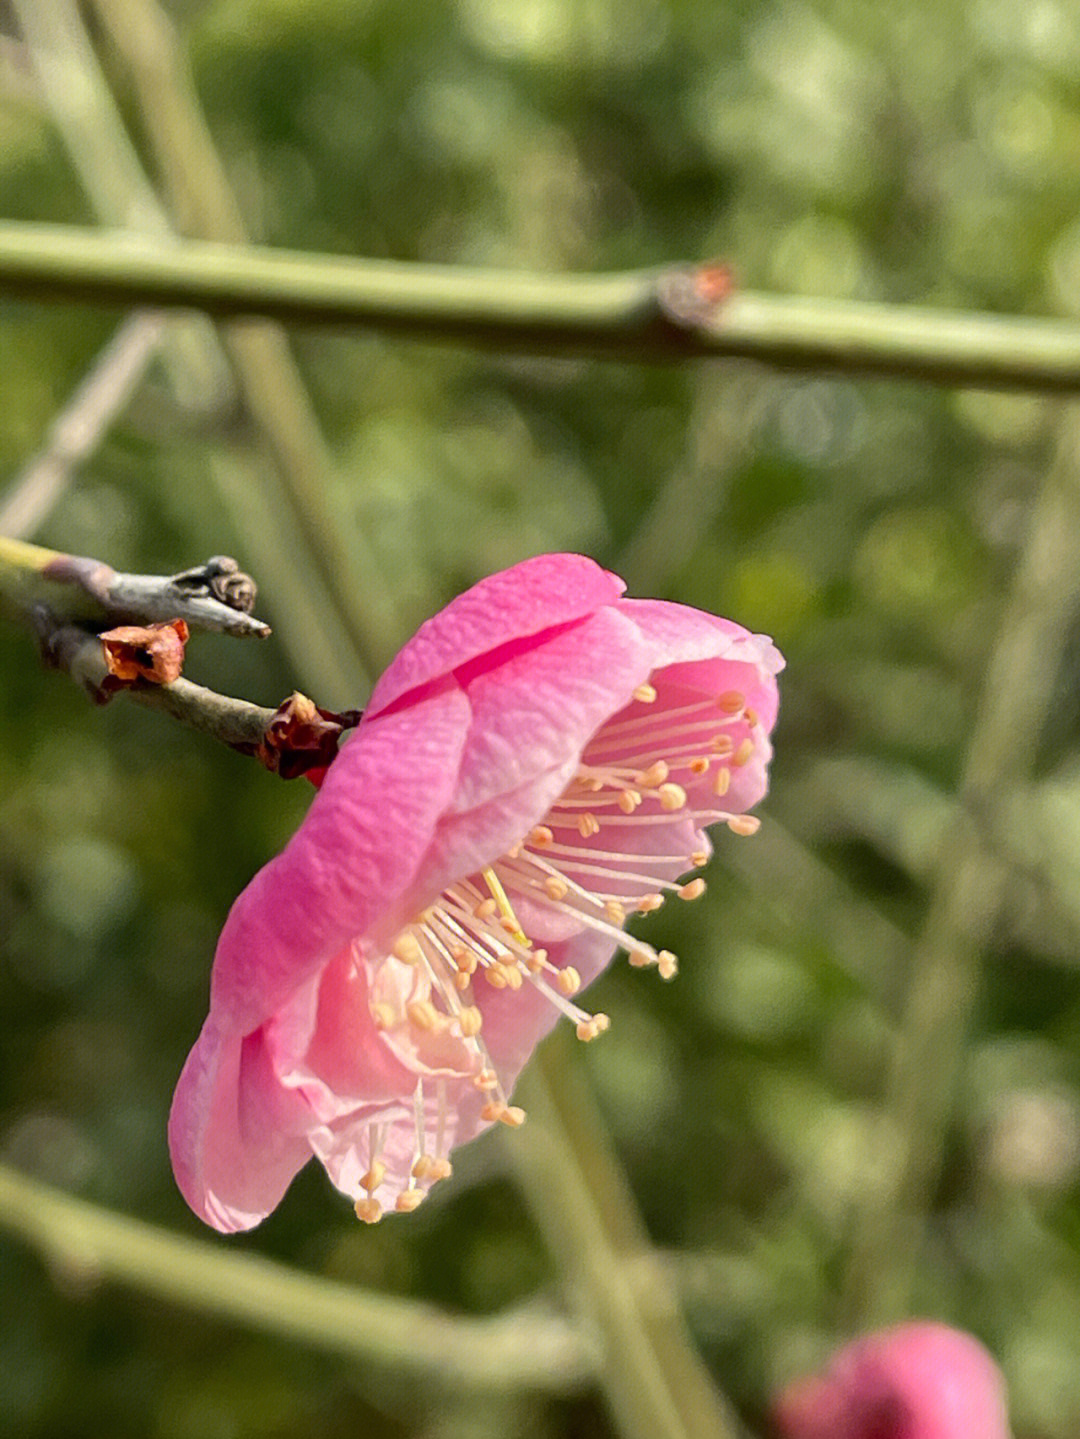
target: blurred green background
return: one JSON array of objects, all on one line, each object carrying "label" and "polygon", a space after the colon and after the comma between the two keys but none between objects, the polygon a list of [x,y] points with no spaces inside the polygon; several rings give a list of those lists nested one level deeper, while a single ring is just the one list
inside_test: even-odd
[{"label": "blurred green background", "polygon": [[[338,330],[297,332],[294,350],[336,463],[324,482],[343,546],[366,536],[370,585],[389,588],[409,628],[480,575],[546,549],[581,549],[626,575],[634,590],[696,603],[773,634],[788,658],[771,798],[757,839],[721,838],[706,901],[650,920],[648,937],[683,956],[675,985],[615,964],[594,992],[613,1029],[581,1054],[654,1242],[681,1284],[693,1333],[721,1387],[755,1424],[773,1386],[819,1361],[853,1319],[848,1263],[876,1177],[869,1140],[912,941],[923,932],[986,668],[1035,497],[1062,444],[1062,402],[703,362],[674,367],[504,358]],[[1080,4],[1075,0],[908,0],[896,6],[684,0],[179,0],[170,7],[252,238],[272,245],[380,257],[586,272],[722,256],[749,288],[1031,314],[1080,313]],[[203,1015],[214,939],[232,897],[297,824],[311,793],[123,701],[95,713],[70,683],[42,672],[24,633],[0,628],[0,1159],[105,1207],[338,1279],[480,1315],[553,1294],[556,1276],[495,1136],[463,1153],[455,1178],[413,1217],[362,1228],[313,1165],[258,1232],[228,1241],[203,1234],[173,1187],[164,1136],[171,1089]],[[1008,873],[982,962],[941,1182],[934,1185],[911,1306],[979,1333],[1007,1371],[1017,1436],[1066,1439],[1080,1431],[1080,691],[1072,633],[1044,662],[1054,686],[1033,775],[999,804]],[[611,1433],[596,1394],[462,1407],[338,1359],[48,1267],[0,1217],[0,1425],[13,1435],[174,1439]],[[224,551],[255,572],[275,638],[264,645],[198,637],[189,650],[189,677],[272,706],[298,684],[328,707],[361,704],[360,679],[306,634],[295,592],[316,593],[252,423],[190,323],[33,538],[131,570],[170,572]],[[15,478],[122,315],[0,300],[0,475]],[[12,5],[0,6],[0,215],[93,224],[90,176],[71,159]],[[133,79],[89,8],[84,16],[147,171],[158,169]],[[65,86],[80,95],[74,41]]]}]

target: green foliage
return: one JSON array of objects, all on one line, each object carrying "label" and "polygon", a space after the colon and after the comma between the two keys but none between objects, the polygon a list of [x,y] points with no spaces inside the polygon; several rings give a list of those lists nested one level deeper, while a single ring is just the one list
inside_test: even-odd
[{"label": "green foliage", "polygon": [[[1037,398],[932,392],[909,385],[706,366],[668,369],[514,359],[329,332],[297,335],[295,348],[341,467],[330,500],[343,533],[362,530],[411,624],[483,573],[544,549],[584,549],[618,570],[625,555],[649,571],[649,588],[773,632],[789,657],[770,822],[826,863],[799,876],[771,842],[722,839],[707,900],[650,920],[650,939],[683,955],[676,985],[616,969],[597,988],[614,1028],[586,1059],[652,1233],[683,1277],[690,1319],[724,1389],[753,1417],[771,1386],[822,1357],[844,1325],[844,1274],[854,1215],[874,1177],[866,1156],[908,939],[919,931],[1004,592],[1055,435],[1057,408]],[[874,6],[758,0],[718,7],[673,0],[436,0],[421,6],[317,0],[176,0],[207,113],[255,238],[296,248],[451,262],[588,271],[723,255],[748,287],[1037,313],[1080,310],[1080,7],[1072,0],[1026,8],[1005,0]],[[232,897],[296,824],[308,794],[121,702],[95,714],[71,685],[38,671],[27,639],[0,630],[0,1152],[5,1160],[84,1197],[195,1234],[170,1177],[163,1130],[172,1086],[201,1019],[215,935]],[[984,1336],[1007,1368],[1018,1434],[1069,1439],[1080,1422],[1080,994],[1077,983],[1077,684],[1065,669],[1037,786],[1008,816],[1014,883],[989,949],[954,1131],[913,1303]],[[436,1432],[434,1396],[101,1286],[57,1279],[15,1241],[0,1237],[0,1395],[17,1433],[236,1439]],[[320,1174],[306,1173],[256,1236],[229,1242],[341,1279],[484,1314],[544,1292],[553,1276],[493,1140],[464,1154],[455,1183],[415,1216],[361,1231]],[[178,399],[161,365],[44,528],[41,540],[132,568],[173,570],[217,551],[247,559],[259,506],[240,508],[217,477],[251,436],[233,409]],[[15,473],[108,333],[113,316],[6,303],[0,309],[0,470]],[[85,221],[89,205],[37,98],[0,89],[0,213],[17,218]],[[197,639],[190,676],[269,705],[303,682],[304,647]],[[605,1423],[591,1399],[532,1407],[529,1434],[603,1433]],[[274,621],[286,605],[279,575],[260,573],[261,606]],[[502,1410],[479,1410],[470,1433],[499,1433]]]}]

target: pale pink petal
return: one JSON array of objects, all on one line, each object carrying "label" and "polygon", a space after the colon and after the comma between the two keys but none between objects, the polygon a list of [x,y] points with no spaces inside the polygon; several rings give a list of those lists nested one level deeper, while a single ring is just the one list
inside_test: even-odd
[{"label": "pale pink petal", "polygon": [[518,647],[543,632],[587,617],[603,606],[612,604],[626,587],[623,582],[586,557],[575,554],[551,554],[536,557],[480,581],[423,624],[415,636],[403,647],[376,685],[366,712],[373,717],[406,695],[506,646]]},{"label": "pale pink petal", "polygon": [[211,1017],[190,1054],[177,1085],[169,1120],[169,1144],[178,1186],[194,1211],[222,1233],[252,1228],[276,1206],[298,1169],[311,1157],[306,1135],[312,1117],[302,1099],[281,1089],[272,1073],[260,1033],[244,1038],[235,1034],[222,1035]]}]

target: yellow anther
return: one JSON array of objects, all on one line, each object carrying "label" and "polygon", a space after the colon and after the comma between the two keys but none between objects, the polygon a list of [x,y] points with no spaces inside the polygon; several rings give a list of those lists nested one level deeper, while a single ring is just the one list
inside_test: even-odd
[{"label": "yellow anther", "polygon": [[729,829],[735,834],[746,837],[756,834],[760,828],[761,820],[755,816],[742,814],[731,817],[727,822]]},{"label": "yellow anther", "polygon": [[642,789],[653,789],[667,780],[670,772],[669,767],[665,761],[658,760],[635,776],[635,783]]},{"label": "yellow anther", "polygon": [[671,812],[676,811],[684,807],[687,801],[686,791],[679,785],[672,783],[665,783],[660,785],[657,791],[662,809]]},{"label": "yellow anther", "polygon": [[637,910],[642,913],[648,913],[653,912],[661,908],[664,902],[664,896],[659,893],[652,893],[641,896],[637,902]]},{"label": "yellow anther", "polygon": [[451,956],[458,970],[468,975],[474,973],[478,964],[478,959],[475,951],[463,946],[457,946],[451,952]]},{"label": "yellow anther", "polygon": [[474,1077],[472,1082],[475,1087],[482,1092],[496,1088],[498,1084],[498,1079],[495,1071],[489,1068],[482,1068]]},{"label": "yellow anther", "polygon": [[692,852],[690,857],[691,863],[694,867],[703,867],[708,861],[710,853],[706,850],[699,850]]},{"label": "yellow anther", "polygon": [[421,1153],[413,1165],[411,1171],[412,1176],[419,1180],[433,1177],[433,1168],[436,1161],[429,1154]]},{"label": "yellow anther", "polygon": [[457,1015],[460,1026],[461,1032],[464,1037],[472,1037],[479,1033],[482,1027],[482,1012],[477,1006],[464,1006]]},{"label": "yellow anther", "polygon": [[599,1013],[586,1020],[579,1023],[576,1028],[577,1038],[583,1042],[590,1042],[610,1027],[610,1018],[605,1014]]},{"label": "yellow anther", "polygon": [[354,1210],[358,1219],[367,1224],[375,1224],[382,1216],[382,1209],[380,1204],[371,1197],[356,1200]]},{"label": "yellow anther", "polygon": [[699,877],[692,880],[680,887],[678,891],[679,897],[688,901],[694,900],[700,897],[705,891],[706,885],[705,880]]},{"label": "yellow anther", "polygon": [[719,695],[716,702],[718,707],[724,712],[730,714],[738,713],[744,708],[746,701],[745,695],[738,691],[728,691]]},{"label": "yellow anther", "polygon": [[497,989],[503,989],[507,987],[507,973],[505,967],[501,964],[496,962],[485,966],[483,973],[488,984]]},{"label": "yellow anther", "polygon": [[716,796],[721,797],[727,794],[731,783],[731,773],[730,769],[726,767],[721,767],[716,774],[713,783],[713,791]]},{"label": "yellow anther", "polygon": [[548,897],[554,901],[561,901],[569,891],[568,883],[559,876],[552,875],[547,877],[543,882],[543,888]]},{"label": "yellow anther", "polygon": [[498,1117],[500,1122],[509,1127],[519,1127],[525,1122],[526,1116],[525,1111],[517,1106],[506,1106]]},{"label": "yellow anther", "polygon": [[397,1196],[395,1202],[395,1208],[398,1212],[409,1213],[419,1207],[425,1196],[424,1191],[415,1187],[411,1187],[400,1192]]},{"label": "yellow anther", "polygon": [[528,941],[502,885],[493,868],[487,867],[480,872],[491,894],[493,900],[502,918],[503,927],[520,943],[527,945]]},{"label": "yellow anther", "polygon": [[581,978],[579,972],[572,966],[567,966],[558,971],[556,978],[556,986],[564,996],[570,996],[578,992],[581,986]]},{"label": "yellow anther", "polygon": [[482,1106],[480,1113],[480,1118],[489,1122],[497,1122],[508,1108],[502,1100],[490,1100]]},{"label": "yellow anther", "polygon": [[721,734],[713,737],[709,742],[709,747],[712,752],[718,756],[725,757],[731,754],[734,748],[734,744],[732,739],[729,735]]},{"label": "yellow anther", "polygon": [[422,948],[415,935],[408,931],[404,931],[394,942],[391,951],[395,958],[406,964],[415,965],[422,963],[424,957]]},{"label": "yellow anther", "polygon": [[642,796],[637,790],[627,788],[620,791],[616,801],[619,809],[625,814],[632,814],[642,802]]},{"label": "yellow anther", "polygon": [[498,906],[496,900],[492,897],[488,897],[477,903],[473,910],[473,914],[477,919],[486,920],[491,918],[498,912]]},{"label": "yellow anther", "polygon": [[376,1029],[385,1030],[393,1027],[397,1019],[396,1011],[390,1003],[381,1002],[371,1003],[370,1010],[373,1023]]},{"label": "yellow anther", "polygon": [[469,988],[471,983],[471,975],[467,972],[459,971],[454,974],[453,979],[454,986],[458,991],[463,992]]},{"label": "yellow anther", "polygon": [[731,763],[735,766],[740,767],[746,764],[754,752],[754,745],[753,740],[748,737],[740,743],[733,756]]},{"label": "yellow anther", "polygon": [[661,979],[670,980],[677,974],[678,964],[676,955],[669,951],[663,950],[658,953],[658,969]]},{"label": "yellow anther", "polygon": [[756,711],[750,708],[747,708],[743,717],[745,721],[749,726],[753,727],[757,725],[759,721]]},{"label": "yellow anther", "polygon": [[523,961],[529,973],[535,976],[541,974],[544,970],[546,958],[546,951],[534,951]]},{"label": "yellow anther", "polygon": [[406,1005],[406,1013],[411,1024],[416,1028],[429,1033],[434,1032],[439,1026],[439,1014],[430,1000],[413,1000]]},{"label": "yellow anther", "polygon": [[605,901],[604,908],[606,917],[614,924],[620,925],[625,922],[626,915],[625,908],[620,902],[613,900]]},{"label": "yellow anther", "polygon": [[437,1182],[449,1178],[452,1173],[452,1166],[450,1161],[444,1157],[439,1158],[434,1158],[431,1163],[430,1176],[432,1182]]},{"label": "yellow anther", "polygon": [[579,816],[577,825],[580,835],[584,838],[588,838],[600,833],[600,824],[596,816],[590,812],[586,812]]},{"label": "yellow anther", "polygon": [[553,831],[547,826],[540,825],[533,828],[529,835],[529,843],[538,848],[544,848],[549,846],[553,843],[554,839]]},{"label": "yellow anther", "polygon": [[368,1170],[360,1179],[360,1186],[370,1193],[379,1188],[385,1179],[386,1167],[382,1161],[374,1160]]},{"label": "yellow anther", "polygon": [[636,688],[632,693],[633,699],[641,703],[651,704],[657,699],[657,691],[651,684],[645,683]]}]

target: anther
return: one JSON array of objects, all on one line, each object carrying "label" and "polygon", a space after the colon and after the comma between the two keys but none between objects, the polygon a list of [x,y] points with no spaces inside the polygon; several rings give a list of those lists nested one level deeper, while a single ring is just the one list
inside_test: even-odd
[{"label": "anther", "polygon": [[616,924],[623,924],[627,915],[624,906],[619,902],[614,900],[610,900],[605,903],[604,908],[607,918]]},{"label": "anther", "polygon": [[452,1166],[450,1161],[446,1157],[431,1159],[430,1176],[432,1182],[437,1182],[449,1178],[452,1173]]},{"label": "anther", "polygon": [[374,1003],[369,1007],[373,1023],[377,1030],[385,1030],[394,1026],[396,1015],[393,1006],[388,1003]]},{"label": "anther", "polygon": [[747,708],[743,717],[745,721],[749,726],[753,727],[757,725],[759,721],[756,711],[750,708]]},{"label": "anther", "polygon": [[413,1000],[406,1005],[406,1012],[410,1023],[417,1028],[429,1033],[434,1032],[438,1026],[439,1014],[430,1000]]},{"label": "anther", "polygon": [[507,972],[503,965],[494,963],[485,967],[483,972],[487,983],[496,989],[504,989],[508,985]]},{"label": "anther", "polygon": [[646,683],[637,687],[632,693],[633,699],[641,703],[651,704],[657,699],[657,690],[650,684]]},{"label": "anther", "polygon": [[662,979],[667,980],[674,978],[677,972],[678,964],[676,955],[669,951],[663,950],[658,953],[658,971]]},{"label": "anther", "polygon": [[556,902],[564,899],[569,891],[569,885],[560,877],[553,875],[545,878],[542,887],[549,898]]},{"label": "anther", "polygon": [[702,867],[708,862],[709,856],[709,852],[704,850],[697,850],[692,853],[690,857],[693,867],[698,868]]},{"label": "anther", "polygon": [[523,976],[520,967],[515,963],[501,965],[504,972],[506,987],[512,991],[517,991],[521,989],[523,982]]},{"label": "anther", "polygon": [[687,797],[685,790],[679,785],[672,783],[665,783],[660,785],[657,791],[661,804],[661,808],[668,812],[672,812],[681,809],[686,805]]},{"label": "anther", "polygon": [[360,1178],[360,1186],[371,1193],[380,1187],[384,1180],[386,1172],[386,1166],[382,1161],[374,1160],[371,1164],[367,1172]]},{"label": "anther", "polygon": [[498,906],[494,898],[488,897],[478,903],[474,908],[472,912],[475,917],[482,920],[486,920],[492,918],[497,911]]},{"label": "anther", "polygon": [[726,713],[731,714],[739,713],[744,708],[746,701],[745,695],[737,691],[728,691],[719,695],[716,702],[718,707]]},{"label": "anther", "polygon": [[558,989],[565,996],[571,996],[579,991],[581,986],[581,978],[579,972],[572,966],[566,966],[558,972],[555,982]]},{"label": "anther", "polygon": [[577,1038],[583,1042],[591,1042],[610,1027],[610,1019],[606,1014],[598,1013],[587,1020],[580,1021],[576,1028]]},{"label": "anther", "polygon": [[530,844],[537,848],[544,848],[553,844],[554,836],[552,831],[548,826],[541,825],[533,828],[529,836],[529,840]]},{"label": "anther", "polygon": [[395,941],[391,951],[395,958],[406,964],[415,965],[422,963],[424,957],[422,949],[415,935],[408,931],[404,931]]},{"label": "anther", "polygon": [[503,1110],[498,1117],[500,1122],[510,1127],[519,1127],[525,1122],[526,1116],[525,1111],[517,1106],[505,1106]]},{"label": "anther", "polygon": [[661,908],[664,902],[664,896],[659,893],[652,893],[642,896],[637,902],[637,910],[641,913],[651,913]]},{"label": "anther", "polygon": [[429,1179],[433,1177],[433,1168],[436,1162],[433,1157],[422,1152],[412,1166],[411,1175],[418,1180]]},{"label": "anther", "polygon": [[654,789],[668,779],[669,771],[668,765],[662,760],[658,760],[635,776],[635,782],[641,789]]},{"label": "anther", "polygon": [[705,880],[699,877],[694,879],[683,885],[678,890],[679,897],[684,900],[691,901],[700,897],[705,891],[706,885]]},{"label": "anther", "polygon": [[488,1091],[496,1088],[498,1084],[498,1079],[496,1073],[491,1068],[482,1068],[474,1077],[472,1081],[474,1087],[481,1091]]},{"label": "anther", "polygon": [[395,1208],[398,1212],[411,1213],[417,1209],[425,1197],[423,1190],[412,1186],[400,1192],[397,1196],[395,1202]]},{"label": "anther", "polygon": [[748,737],[740,743],[733,756],[731,763],[738,767],[745,765],[752,755],[754,751],[754,741]]},{"label": "anther", "polygon": [[642,801],[640,793],[632,789],[624,789],[619,792],[616,801],[619,809],[625,814],[632,814]]},{"label": "anther", "polygon": [[502,1100],[490,1100],[482,1106],[480,1113],[480,1118],[489,1122],[498,1122],[508,1107]]},{"label": "anther", "polygon": [[462,1035],[466,1037],[472,1037],[480,1032],[482,1025],[482,1012],[477,1006],[464,1006],[458,1013],[458,1019]]},{"label": "anther", "polygon": [[756,834],[760,828],[761,821],[757,816],[743,814],[733,816],[727,821],[728,827],[735,834],[746,837]]},{"label": "anther", "polygon": [[354,1210],[358,1219],[367,1224],[375,1224],[382,1216],[382,1209],[380,1204],[371,1197],[356,1200]]},{"label": "anther", "polygon": [[710,764],[709,758],[703,756],[692,759],[688,764],[688,768],[693,774],[698,775],[704,774],[708,771]]},{"label": "anther", "polygon": [[727,794],[731,783],[731,773],[730,769],[726,767],[722,767],[717,772],[713,784],[713,791],[716,796],[721,797]]},{"label": "anther", "polygon": [[590,812],[584,812],[578,819],[578,828],[579,832],[583,838],[589,838],[599,833],[600,829],[600,825],[595,815]]}]

